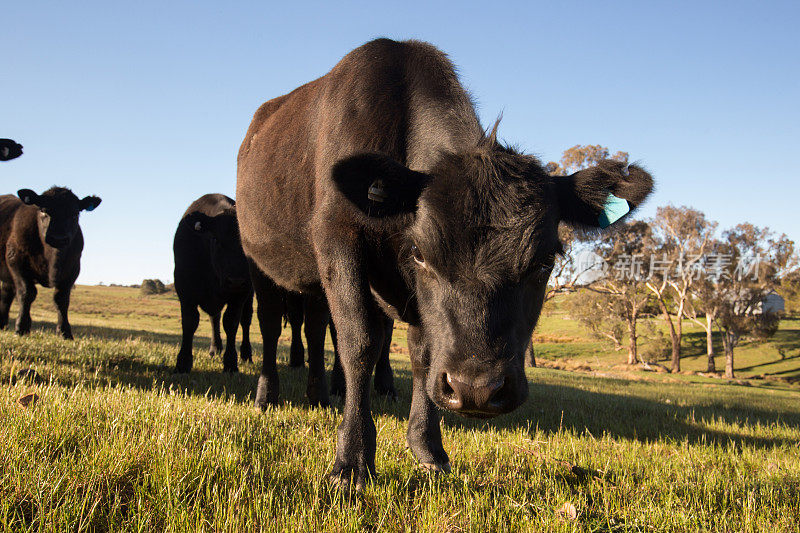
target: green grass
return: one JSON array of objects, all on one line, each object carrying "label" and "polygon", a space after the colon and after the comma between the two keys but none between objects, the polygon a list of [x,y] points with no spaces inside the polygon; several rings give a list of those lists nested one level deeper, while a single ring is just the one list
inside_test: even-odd
[{"label": "green grass", "polygon": [[[284,405],[263,413],[251,405],[257,367],[244,363],[239,375],[222,375],[220,360],[207,356],[210,327],[203,319],[196,344],[195,372],[188,376],[171,376],[179,338],[178,300],[171,296],[140,298],[134,289],[78,286],[71,310],[75,342],[56,338],[48,290],[42,290],[34,308],[34,333],[22,338],[0,331],[0,528],[7,531],[127,530],[132,531],[685,531],[798,531],[800,498],[800,387],[763,379],[738,382],[694,376],[618,371],[625,353],[610,351],[556,311],[541,320],[537,350],[543,358],[584,362],[591,372],[569,372],[547,368],[529,369],[530,399],[518,412],[487,422],[444,416],[444,441],[454,466],[451,475],[431,475],[417,468],[404,443],[410,391],[410,366],[405,356],[405,330],[397,328],[393,357],[400,397],[395,403],[375,397],[372,404],[378,430],[377,480],[362,494],[342,494],[324,480],[333,463],[335,431],[341,416],[340,408],[311,409],[304,398],[305,371],[288,369],[287,331],[278,355]],[[742,375],[797,371],[797,321],[786,321],[775,341],[738,348],[738,372]],[[555,512],[569,501],[579,514],[575,522]],[[17,379],[18,370],[35,369],[43,382]],[[32,405],[22,408],[17,399],[34,391],[40,398]],[[690,342],[685,366],[691,369],[695,341]],[[697,364],[705,368],[701,344]],[[260,363],[260,342],[255,342],[256,358]]]}]

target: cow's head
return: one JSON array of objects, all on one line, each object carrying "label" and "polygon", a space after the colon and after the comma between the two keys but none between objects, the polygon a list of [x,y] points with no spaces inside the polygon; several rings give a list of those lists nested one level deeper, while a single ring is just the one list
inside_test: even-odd
[{"label": "cow's head", "polygon": [[22,189],[18,191],[19,198],[27,205],[38,207],[39,211],[39,222],[40,234],[46,244],[55,248],[64,248],[68,246],[79,231],[79,215],[81,211],[92,211],[102,202],[98,196],[87,196],[80,200],[69,188],[59,187],[52,187],[40,195],[29,189]]},{"label": "cow's head", "polygon": [[222,288],[226,290],[244,290],[249,286],[250,280],[249,267],[241,245],[235,208],[224,209],[220,215],[210,216],[200,212],[192,212],[186,216],[185,221],[193,231],[198,232],[208,240],[212,269]]},{"label": "cow's head", "polygon": [[602,229],[645,200],[654,185],[651,177],[645,170],[613,161],[563,177],[549,176],[536,158],[514,152],[489,138],[471,151],[443,155],[429,173],[415,172],[381,154],[361,154],[342,160],[334,167],[332,177],[338,188],[361,211],[365,225],[400,228],[404,235],[399,254],[400,266],[415,295],[420,318],[428,373],[425,391],[438,406],[469,416],[489,417],[516,409],[528,396],[522,356],[540,313],[547,284],[557,255],[563,253],[557,230],[559,223]]},{"label": "cow's head", "polygon": [[0,161],[7,161],[19,157],[23,152],[23,146],[10,139],[0,139]]}]

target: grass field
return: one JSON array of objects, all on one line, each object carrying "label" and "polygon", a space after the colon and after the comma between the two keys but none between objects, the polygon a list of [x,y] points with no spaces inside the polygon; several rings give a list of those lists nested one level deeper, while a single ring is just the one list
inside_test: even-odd
[{"label": "grass field", "polygon": [[[399,401],[372,399],[378,432],[377,479],[363,494],[342,494],[324,479],[333,463],[335,431],[342,414],[339,408],[311,409],[304,398],[305,371],[288,369],[287,331],[283,333],[279,367],[284,405],[263,413],[251,405],[257,366],[241,363],[239,375],[222,375],[220,360],[208,357],[210,325],[203,319],[196,343],[195,371],[189,376],[171,376],[179,339],[179,308],[174,296],[139,297],[137,289],[77,286],[70,312],[76,341],[64,341],[54,335],[54,316],[49,291],[42,289],[33,307],[34,333],[22,339],[5,330],[0,335],[0,527],[6,531],[572,531],[800,531],[800,387],[785,379],[800,375],[800,321],[786,319],[771,342],[745,344],[736,351],[739,378],[768,377],[730,381],[687,373],[675,375],[633,371],[620,364],[626,356],[591,338],[555,306],[543,318],[537,333],[536,353],[547,366],[581,369],[575,372],[548,368],[529,369],[530,398],[519,411],[486,423],[445,415],[443,438],[454,468],[450,475],[431,475],[417,468],[404,442],[410,392],[410,366],[405,355],[405,330],[396,328],[392,357],[399,393]],[[687,323],[685,370],[705,370],[704,337]],[[19,400],[32,393],[39,398],[25,407]],[[253,343],[260,365],[261,342]],[[24,378],[18,372],[30,369],[37,373]]]}]

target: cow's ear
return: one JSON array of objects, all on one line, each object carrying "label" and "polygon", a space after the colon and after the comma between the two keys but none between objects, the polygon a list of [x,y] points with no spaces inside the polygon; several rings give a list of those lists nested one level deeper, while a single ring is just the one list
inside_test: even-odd
[{"label": "cow's ear", "polygon": [[102,200],[96,196],[87,196],[80,200],[80,209],[87,211],[93,211],[97,207],[98,207]]},{"label": "cow's ear", "polygon": [[561,220],[571,225],[592,228],[606,228],[636,209],[649,195],[653,189],[653,177],[639,166],[627,164],[612,160],[605,160],[596,166],[580,171],[568,176],[553,178],[558,201]]},{"label": "cow's ear", "polygon": [[215,222],[213,218],[201,212],[192,212],[186,216],[186,222],[192,230],[201,233],[211,231]]},{"label": "cow's ear", "polygon": [[424,188],[431,179],[429,175],[411,170],[387,156],[375,153],[365,153],[341,160],[332,168],[332,179],[339,191],[360,210],[367,215],[378,218],[397,215],[416,211],[417,201]]},{"label": "cow's ear", "polygon": [[17,192],[18,196],[24,204],[29,205],[38,205],[39,199],[39,195],[32,190],[28,189],[22,189]]}]

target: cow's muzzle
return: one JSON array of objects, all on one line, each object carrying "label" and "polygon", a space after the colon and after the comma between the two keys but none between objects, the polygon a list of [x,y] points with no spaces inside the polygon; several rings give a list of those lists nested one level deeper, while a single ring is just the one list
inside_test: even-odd
[{"label": "cow's muzzle", "polygon": [[442,372],[437,379],[434,392],[440,406],[466,416],[480,418],[488,418],[512,411],[518,407],[527,398],[527,380],[521,386],[519,377],[512,372],[506,373],[493,373],[469,377],[462,374],[456,374],[449,372]]}]

